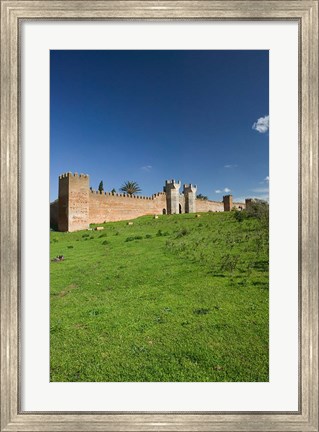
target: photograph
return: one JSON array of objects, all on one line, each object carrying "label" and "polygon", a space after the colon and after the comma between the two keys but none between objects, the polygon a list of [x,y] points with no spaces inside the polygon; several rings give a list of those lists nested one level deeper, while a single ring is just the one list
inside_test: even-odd
[{"label": "photograph", "polygon": [[265,50],[50,50],[50,382],[269,382],[269,52]]},{"label": "photograph", "polygon": [[1,432],[77,431],[258,432],[318,432],[318,276],[319,234],[318,220],[318,12],[319,0],[256,1],[208,0],[169,1],[139,0],[43,1],[1,0],[1,155],[0,159],[1,365]]}]

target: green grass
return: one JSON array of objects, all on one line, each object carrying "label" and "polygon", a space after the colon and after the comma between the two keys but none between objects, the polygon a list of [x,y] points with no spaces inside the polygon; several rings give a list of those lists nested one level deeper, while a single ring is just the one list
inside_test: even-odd
[{"label": "green grass", "polygon": [[199,219],[193,214],[161,216],[157,219],[148,216],[135,219],[133,225],[122,222],[104,224],[104,231],[82,231],[74,233],[51,232],[51,258],[64,254],[65,261],[51,263],[50,363],[51,381],[116,382],[126,381],[167,382],[215,382],[257,382],[268,381],[269,316],[268,307],[268,231],[257,218],[251,218],[237,221],[233,212],[225,213],[203,213]]}]

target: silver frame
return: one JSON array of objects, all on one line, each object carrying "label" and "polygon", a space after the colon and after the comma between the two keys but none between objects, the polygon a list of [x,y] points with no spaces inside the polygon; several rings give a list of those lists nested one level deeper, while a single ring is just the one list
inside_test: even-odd
[{"label": "silver frame", "polygon": [[[99,1],[1,0],[1,157],[0,188],[1,206],[0,215],[1,281],[1,431],[224,431],[318,431],[318,236],[318,26],[318,0],[306,0],[270,1],[262,0],[234,1],[196,0],[178,1],[105,0]],[[57,412],[25,413],[20,411],[19,368],[19,341],[20,319],[19,311],[20,283],[20,167],[19,111],[20,95],[19,72],[19,22],[26,20],[119,19],[157,20],[162,19],[215,20],[296,20],[299,24],[299,199],[299,267],[300,355],[299,412],[241,412],[135,413]]]}]

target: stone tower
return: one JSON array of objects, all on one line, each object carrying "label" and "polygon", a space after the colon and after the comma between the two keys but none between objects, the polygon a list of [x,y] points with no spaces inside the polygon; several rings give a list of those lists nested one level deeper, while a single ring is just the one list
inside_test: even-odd
[{"label": "stone tower", "polygon": [[185,197],[185,213],[195,213],[196,211],[196,195],[197,187],[196,185],[188,184],[184,184],[183,188],[183,192]]},{"label": "stone tower", "polygon": [[224,210],[225,211],[231,211],[233,207],[232,195],[225,195],[227,196],[223,196]]},{"label": "stone tower", "polygon": [[245,201],[245,206],[246,210],[250,208],[256,201],[255,199],[251,198],[246,198]]},{"label": "stone tower", "polygon": [[89,228],[89,175],[66,173],[59,176],[59,194],[58,231],[68,231],[70,232]]},{"label": "stone tower", "polygon": [[166,180],[165,183],[165,187],[164,189],[166,193],[167,214],[178,214],[179,212],[179,190],[181,186],[181,182],[180,181],[176,182],[173,178],[172,180]]}]

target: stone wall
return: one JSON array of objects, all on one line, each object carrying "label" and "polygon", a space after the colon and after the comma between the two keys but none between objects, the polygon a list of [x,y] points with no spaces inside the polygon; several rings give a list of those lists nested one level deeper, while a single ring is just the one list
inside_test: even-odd
[{"label": "stone wall", "polygon": [[156,194],[151,197],[133,196],[118,194],[112,194],[108,192],[100,194],[99,192],[94,191],[90,191],[89,198],[89,223],[100,223],[114,221],[127,220],[136,218],[140,216],[147,215],[163,214],[163,210],[166,210],[166,195],[163,193]]},{"label": "stone wall", "polygon": [[196,199],[196,212],[210,212],[208,211],[217,212],[224,211],[224,206],[223,202],[212,201],[208,200]]},{"label": "stone wall", "polygon": [[178,193],[182,182],[173,180],[166,180],[164,191],[148,197],[136,195],[136,196],[106,192],[92,191],[89,187],[89,175],[67,173],[59,176],[59,199],[50,205],[50,223],[52,227],[58,227],[58,231],[74,231],[87,229],[90,223],[100,223],[134,219],[141,216],[148,215],[173,214],[184,213],[229,211],[234,207],[245,209],[245,203],[233,203],[231,194],[222,198],[224,202],[196,199],[197,186],[193,185],[184,185],[184,194]]},{"label": "stone wall", "polygon": [[50,204],[50,227],[57,229],[58,227],[59,206],[58,199],[51,203]]},{"label": "stone wall", "polygon": [[246,204],[245,203],[235,202],[237,203],[233,202],[233,208],[235,208],[241,210],[245,209],[246,208]]},{"label": "stone wall", "polygon": [[[196,212],[206,212],[213,211],[211,212],[230,211],[228,209],[229,205],[225,210],[224,203],[222,202],[214,201],[198,199],[196,201]],[[232,202],[232,208],[243,209],[245,209],[245,203],[238,203]]]},{"label": "stone wall", "polygon": [[61,231],[68,231],[69,229],[68,214],[68,205],[69,183],[69,179],[67,174],[64,174],[59,177],[59,186],[58,207],[59,207],[58,212],[58,230]]}]

